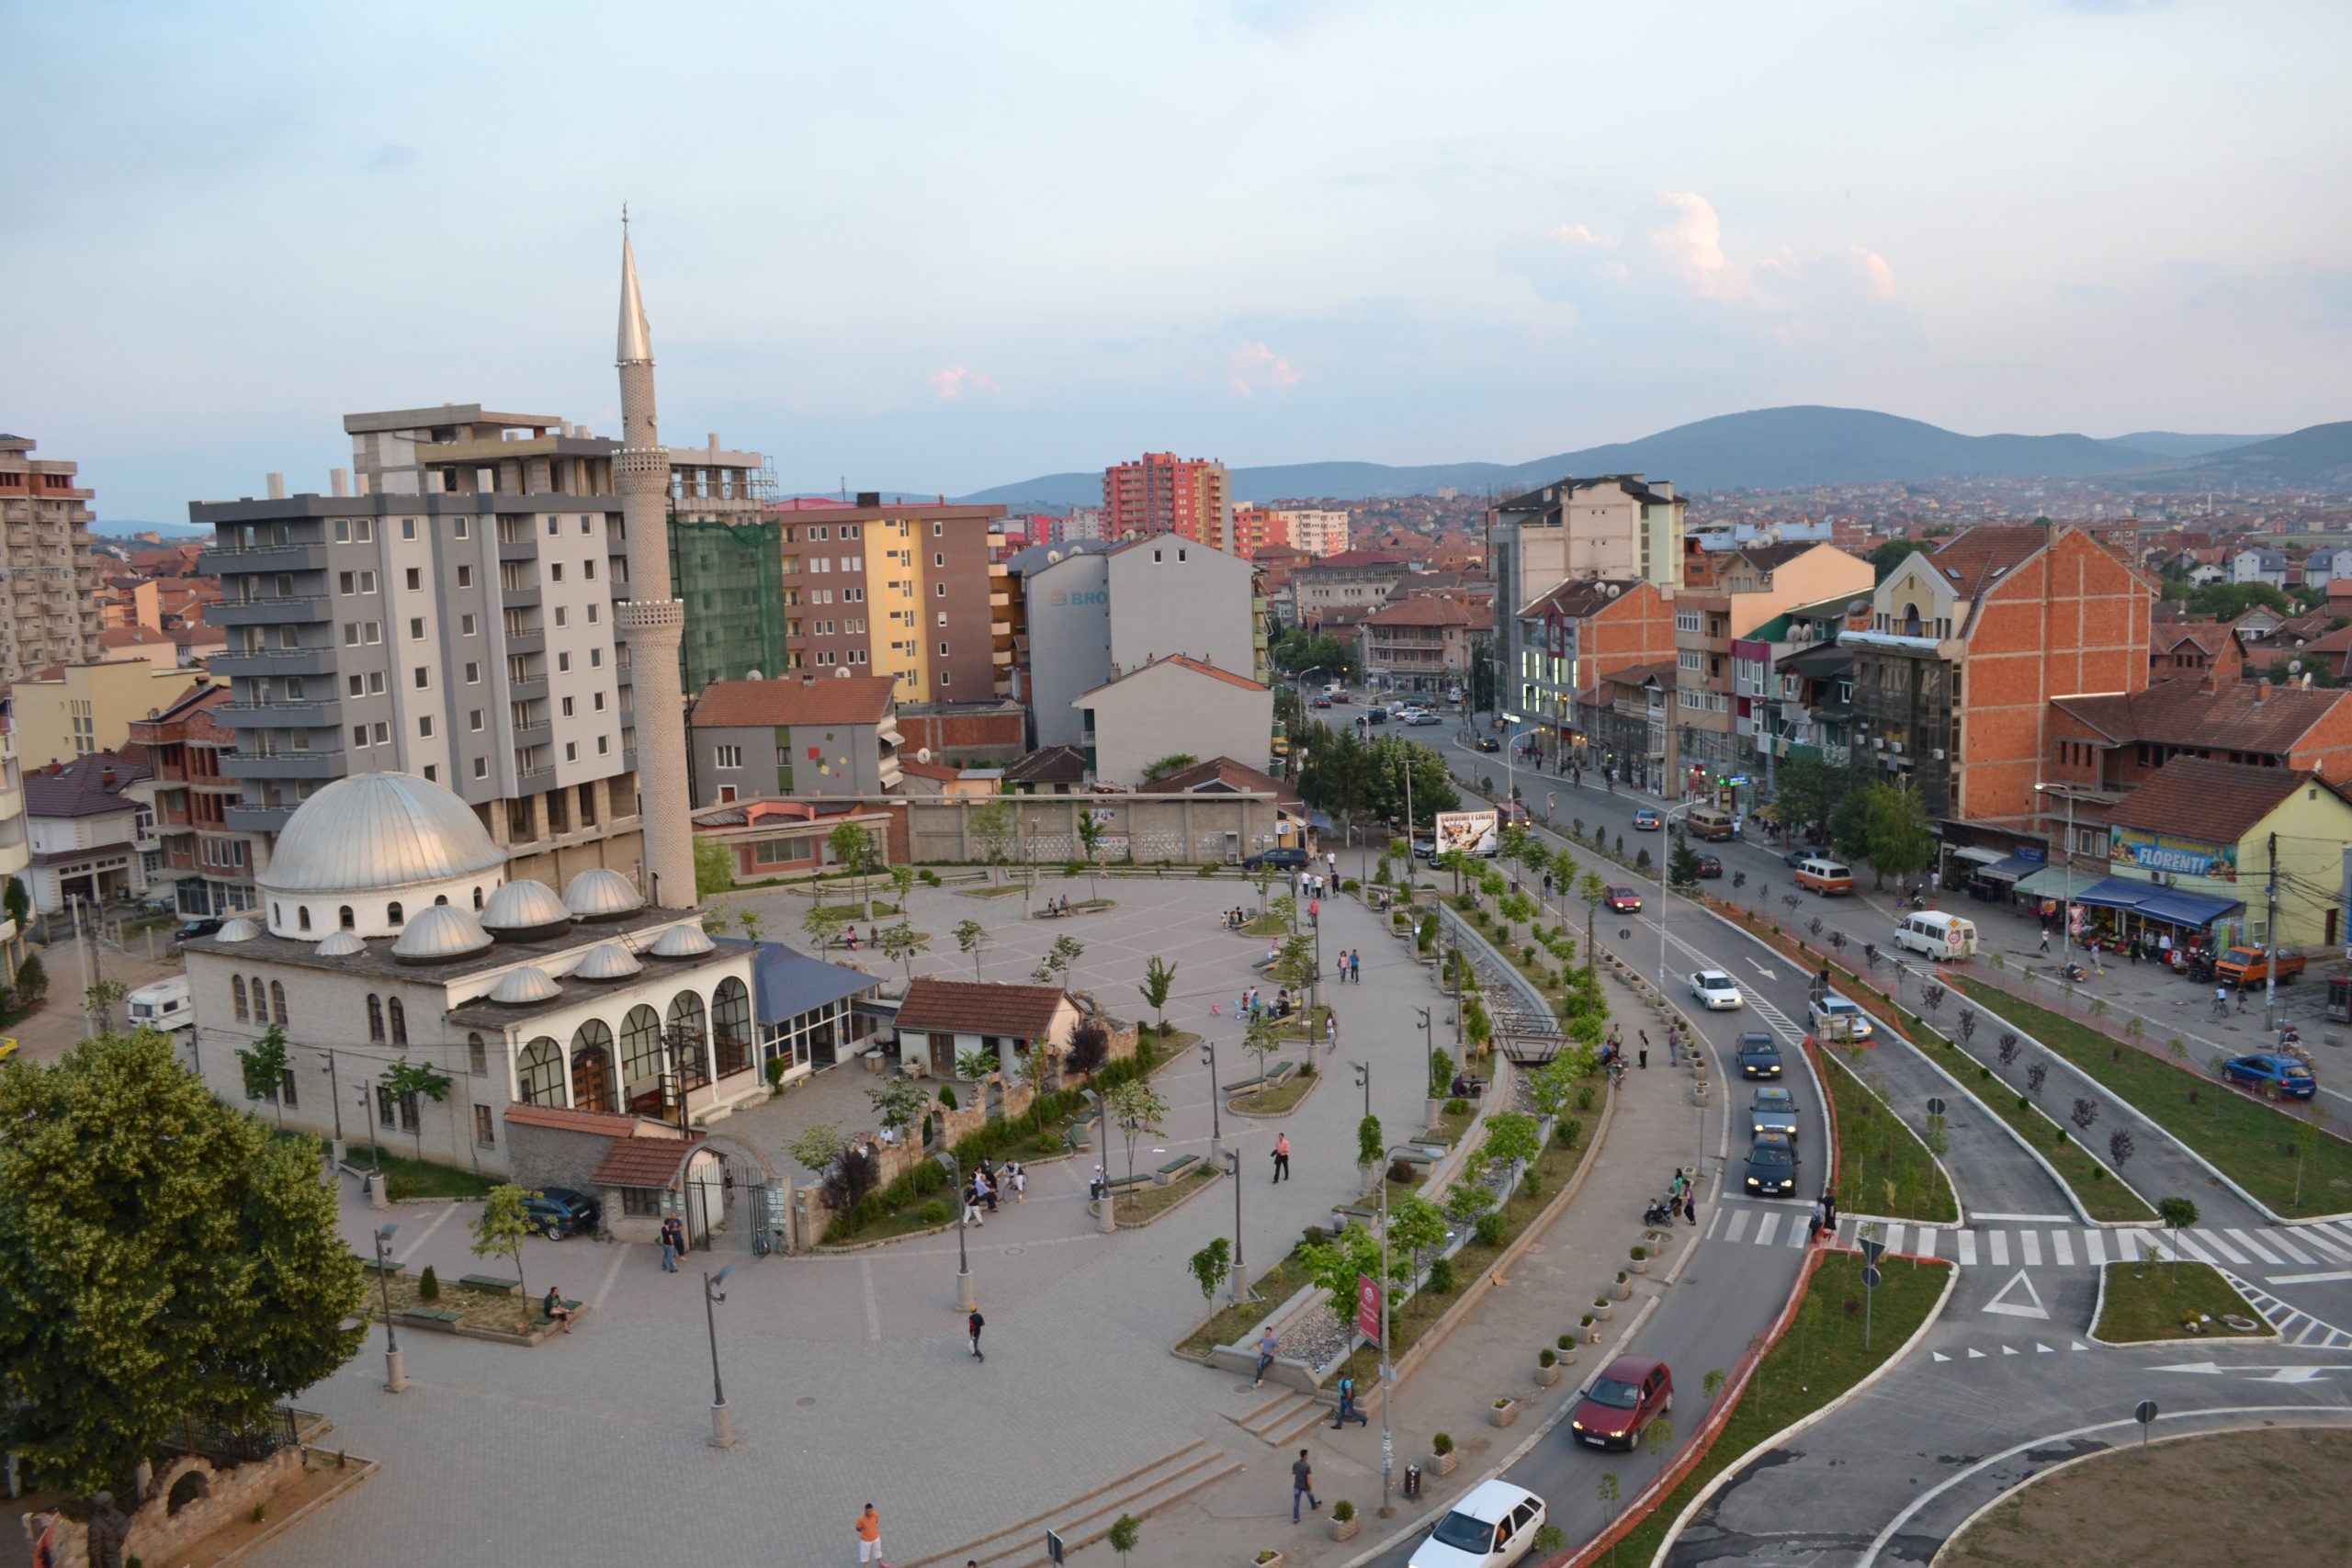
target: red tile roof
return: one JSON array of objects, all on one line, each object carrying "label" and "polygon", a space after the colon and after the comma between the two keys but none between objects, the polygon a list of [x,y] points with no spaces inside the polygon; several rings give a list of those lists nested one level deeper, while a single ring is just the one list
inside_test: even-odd
[{"label": "red tile roof", "polygon": [[2234,845],[2316,774],[2302,772],[2180,757],[2170,761],[2107,814],[2111,824]]},{"label": "red tile roof", "polygon": [[890,676],[859,676],[797,679],[788,677],[775,679],[715,682],[707,686],[692,710],[691,722],[694,728],[741,728],[876,724],[887,715],[896,681]]},{"label": "red tile roof", "polygon": [[1677,660],[1663,660],[1626,667],[1599,678],[1598,684],[1615,684],[1630,687],[1638,687],[1654,678],[1663,686],[1671,688],[1676,684]]},{"label": "red tile roof", "polygon": [[1138,793],[1156,794],[1236,792],[1271,795],[1284,802],[1297,802],[1301,798],[1293,788],[1272,776],[1226,757],[1217,757],[1189,767],[1140,788]]},{"label": "red tile roof", "polygon": [[1642,586],[1639,579],[1619,580],[1575,580],[1562,582],[1530,604],[1520,612],[1521,618],[1536,619],[1555,609],[1563,618],[1580,620],[1606,608]]},{"label": "red tile roof", "polygon": [[1365,616],[1363,624],[1374,626],[1455,626],[1485,630],[1491,623],[1483,606],[1475,608],[1453,598],[1438,595],[1424,595],[1394,602]]},{"label": "red tile roof", "polygon": [[595,1134],[616,1138],[627,1138],[634,1133],[638,1122],[635,1116],[529,1104],[509,1104],[503,1114],[508,1122],[546,1128]]},{"label": "red tile roof", "polygon": [[688,1138],[645,1135],[640,1133],[614,1141],[590,1177],[592,1186],[661,1190],[673,1184],[683,1165],[699,1145],[699,1136]]},{"label": "red tile roof", "polygon": [[2053,537],[2051,531],[2037,524],[1982,525],[1964,531],[1929,557],[1929,561],[1962,601],[1973,601],[1996,580],[2040,551]]},{"label": "red tile roof", "polygon": [[2117,743],[2154,742],[2177,746],[2284,756],[2337,705],[2352,694],[2343,689],[2267,688],[2259,682],[2227,682],[2208,693],[2198,681],[2177,680],[2155,683],[2141,693],[2052,698],[2053,704]]},{"label": "red tile roof", "polygon": [[22,775],[25,810],[28,817],[53,818],[88,816],[131,808],[136,803],[121,794],[131,784],[152,776],[142,746],[134,753],[95,752],[52,767],[46,767]]},{"label": "red tile roof", "polygon": [[913,981],[895,1020],[899,1030],[1007,1036],[1034,1040],[1048,1036],[1056,1013],[1068,998],[1058,987],[953,981],[922,976]]}]

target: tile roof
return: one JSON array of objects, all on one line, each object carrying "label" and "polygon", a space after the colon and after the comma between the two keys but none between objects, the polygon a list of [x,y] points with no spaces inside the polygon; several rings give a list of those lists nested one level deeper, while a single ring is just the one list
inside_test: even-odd
[{"label": "tile roof", "polygon": [[1402,554],[1378,549],[1357,548],[1317,558],[1295,570],[1302,571],[1310,571],[1334,568],[1344,569],[1395,565],[1400,567],[1408,566],[1408,558]]},{"label": "tile roof", "polygon": [[2217,654],[2227,648],[2233,634],[2233,627],[2215,622],[2159,624],[2152,626],[2151,647],[2153,652],[2165,653],[2175,651],[2184,644],[2191,644],[2207,654]]},{"label": "tile roof", "polygon": [[152,771],[144,757],[96,751],[52,768],[44,768],[23,775],[23,791],[27,816],[55,818],[82,817],[130,808],[135,803],[121,793],[129,784],[148,778]]},{"label": "tile roof", "polygon": [[1800,540],[1749,545],[1739,547],[1736,552],[1758,570],[1770,572],[1823,545],[1825,540]]},{"label": "tile roof", "polygon": [[668,1188],[676,1179],[681,1168],[700,1145],[700,1134],[688,1138],[635,1134],[614,1140],[589,1179],[592,1186],[641,1189]]},{"label": "tile roof", "polygon": [[1047,1037],[1056,1013],[1068,998],[1058,987],[954,981],[919,976],[911,984],[896,1019],[898,1029],[1001,1035],[1034,1040]]},{"label": "tile roof", "polygon": [[1265,794],[1283,801],[1296,802],[1302,797],[1283,781],[1228,758],[1219,756],[1198,763],[1141,788],[1137,793],[1157,794],[1234,792]]},{"label": "tile roof", "polygon": [[690,712],[694,728],[728,728],[874,724],[886,717],[896,682],[893,677],[877,675],[796,680],[791,678],[715,682],[707,686]]},{"label": "tile roof", "polygon": [[1010,782],[1039,784],[1077,784],[1083,781],[1086,772],[1085,755],[1080,748],[1071,745],[1056,745],[1027,753],[1007,767],[1005,776]]},{"label": "tile roof", "polygon": [[1232,685],[1257,692],[1266,692],[1269,688],[1245,676],[1223,670],[1210,663],[1183,655],[1169,655],[1149,660],[1145,664],[1125,671],[1080,694],[1080,701],[1162,666],[1174,665]]},{"label": "tile roof", "polygon": [[1614,684],[1637,687],[1655,678],[1665,687],[1674,687],[1678,665],[1676,660],[1662,660],[1650,663],[1629,666],[1598,678],[1598,684]]},{"label": "tile roof", "polygon": [[508,1122],[550,1129],[594,1134],[616,1138],[628,1138],[636,1129],[637,1118],[631,1115],[592,1111],[533,1104],[509,1104],[503,1114]]},{"label": "tile roof", "polygon": [[1476,609],[1456,599],[1431,594],[1396,601],[1365,616],[1363,624],[1376,626],[1454,626],[1483,629],[1491,624],[1482,606]]},{"label": "tile roof", "polygon": [[1581,579],[1563,581],[1534,600],[1520,612],[1521,618],[1538,618],[1555,609],[1563,618],[1581,620],[1609,606],[1642,586],[1639,579],[1611,580]]},{"label": "tile roof", "polygon": [[2236,843],[2315,774],[2289,770],[2177,756],[2107,813],[2110,824],[2225,843]]},{"label": "tile roof", "polygon": [[1998,578],[2038,553],[2054,536],[2052,531],[2037,524],[1979,525],[1960,534],[1928,558],[1962,600],[1973,601]]},{"label": "tile roof", "polygon": [[2156,683],[2139,693],[2052,698],[2053,704],[2119,744],[2149,741],[2179,746],[2286,756],[2307,732],[2351,694],[2342,689],[2268,688],[2257,682],[2227,682],[2208,692],[2199,681],[2177,680]]}]

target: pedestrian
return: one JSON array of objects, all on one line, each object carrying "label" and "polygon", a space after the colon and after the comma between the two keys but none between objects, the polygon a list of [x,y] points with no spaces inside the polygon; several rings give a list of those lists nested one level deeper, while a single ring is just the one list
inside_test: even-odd
[{"label": "pedestrian", "polygon": [[1016,1204],[1025,1203],[1026,1168],[1016,1161],[1009,1161],[1007,1168],[1011,1179]]},{"label": "pedestrian", "polygon": [[1333,1426],[1335,1430],[1342,1428],[1348,1420],[1353,1419],[1360,1425],[1368,1426],[1368,1416],[1356,1407],[1353,1382],[1351,1376],[1342,1375],[1339,1383],[1339,1408]]},{"label": "pedestrian", "polygon": [[2248,991],[2249,987],[2242,985],[2238,992],[2235,1011],[2242,1016],[2246,1010]]},{"label": "pedestrian", "polygon": [[1646,1069],[1646,1059],[1649,1048],[1645,1030],[1637,1030],[1640,1044],[1638,1050],[1638,1066],[1643,1069]]},{"label": "pedestrian", "polygon": [[2135,967],[2139,964],[2141,957],[2141,938],[2136,935],[2132,938],[2128,947],[2128,955],[2131,964]]},{"label": "pedestrian", "polygon": [[2038,952],[2043,954],[2048,953],[2050,946],[2051,930],[2046,920],[2041,929]]},{"label": "pedestrian", "polygon": [[1336,1052],[1336,1015],[1327,1010],[1325,1021],[1326,1043],[1326,1055]]},{"label": "pedestrian", "polygon": [[1826,1201],[1817,1199],[1812,1209],[1807,1237],[1809,1245],[1818,1242],[1826,1220]]},{"label": "pedestrian", "polygon": [[1319,928],[1319,898],[1310,900],[1308,908],[1311,928]]},{"label": "pedestrian", "polygon": [[1361,984],[1361,951],[1351,949],[1349,955],[1349,973],[1351,984]]},{"label": "pedestrian", "polygon": [[551,1286],[542,1301],[543,1314],[550,1325],[560,1324],[562,1332],[568,1335],[571,1331],[573,1314],[572,1309],[565,1303],[559,1287]]},{"label": "pedestrian", "polygon": [[984,1361],[985,1358],[980,1348],[981,1334],[985,1325],[985,1318],[976,1307],[968,1315],[967,1326],[972,1354],[975,1359]]},{"label": "pedestrian", "polygon": [[859,1545],[858,1563],[874,1563],[879,1568],[888,1568],[881,1552],[878,1514],[874,1505],[869,1501],[856,1522],[855,1533]]},{"label": "pedestrian", "polygon": [[1822,1198],[1825,1227],[1834,1239],[1838,1223],[1838,1204],[1833,1191],[1825,1191]]},{"label": "pedestrian", "polygon": [[1090,1181],[1090,1200],[1098,1202],[1104,1197],[1105,1182],[1103,1168],[1098,1164],[1093,1169]]},{"label": "pedestrian", "polygon": [[1327,852],[1326,860],[1330,876],[1336,879],[1337,875],[1337,858],[1336,852]]},{"label": "pedestrian", "polygon": [[1286,1133],[1279,1134],[1273,1149],[1274,1174],[1272,1180],[1280,1182],[1290,1175],[1291,1146]]},{"label": "pedestrian", "polygon": [[984,1166],[976,1178],[979,1198],[989,1213],[998,1212],[998,1192],[995,1185],[989,1179]]},{"label": "pedestrian", "polygon": [[665,1224],[660,1235],[661,1266],[663,1272],[678,1272],[675,1247],[670,1230]]},{"label": "pedestrian", "polygon": [[980,1226],[985,1224],[979,1211],[978,1179],[977,1176],[967,1183],[964,1194],[964,1208],[962,1223],[965,1226]]},{"label": "pedestrian", "polygon": [[1292,1467],[1294,1481],[1294,1524],[1298,1523],[1300,1518],[1299,1503],[1302,1496],[1306,1500],[1311,1510],[1319,1511],[1320,1504],[1314,1493],[1312,1485],[1312,1471],[1307,1450],[1302,1449]]},{"label": "pedestrian", "polygon": [[1263,1377],[1273,1362],[1279,1348],[1279,1341],[1270,1325],[1262,1329],[1257,1347],[1258,1359],[1252,1388],[1261,1385]]}]

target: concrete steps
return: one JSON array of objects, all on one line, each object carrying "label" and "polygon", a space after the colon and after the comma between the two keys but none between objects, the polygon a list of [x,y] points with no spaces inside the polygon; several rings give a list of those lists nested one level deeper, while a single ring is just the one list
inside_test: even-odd
[{"label": "concrete steps", "polygon": [[1246,1432],[1272,1447],[1282,1447],[1319,1422],[1329,1420],[1329,1409],[1317,1399],[1294,1391],[1280,1394],[1241,1416],[1227,1416]]},{"label": "concrete steps", "polygon": [[902,1564],[897,1568],[957,1568],[969,1558],[986,1568],[1043,1568],[1046,1562],[1044,1536],[1049,1528],[1060,1536],[1069,1552],[1102,1538],[1123,1513],[1143,1518],[1242,1470],[1241,1462],[1203,1440],[1197,1439],[1074,1499],[978,1540]]}]

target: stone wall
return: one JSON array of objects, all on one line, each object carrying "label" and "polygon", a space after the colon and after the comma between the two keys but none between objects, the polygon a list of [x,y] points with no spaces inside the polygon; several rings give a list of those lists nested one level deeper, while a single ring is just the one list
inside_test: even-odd
[{"label": "stone wall", "polygon": [[591,1177],[615,1141],[603,1134],[532,1125],[509,1120],[503,1125],[509,1146],[511,1180],[528,1190],[560,1186],[585,1192],[593,1188]]},{"label": "stone wall", "polygon": [[[224,1469],[201,1457],[187,1456],[173,1460],[155,1473],[148,1501],[133,1513],[126,1544],[126,1561],[134,1556],[152,1565],[185,1562],[189,1548],[201,1538],[234,1521],[249,1517],[256,1505],[265,1505],[277,1490],[300,1476],[306,1467],[306,1450],[288,1447],[265,1460]],[[68,1518],[51,1543],[54,1568],[89,1568],[86,1523]],[[174,1513],[169,1506],[175,1486],[193,1472],[202,1492]],[[23,1524],[28,1544],[38,1541],[51,1516],[36,1513],[26,1516]]]}]

